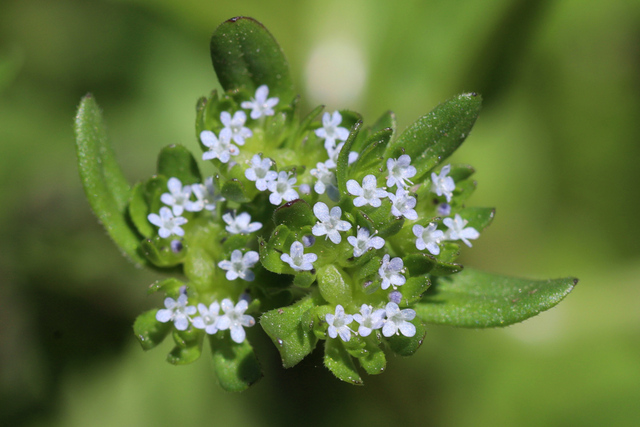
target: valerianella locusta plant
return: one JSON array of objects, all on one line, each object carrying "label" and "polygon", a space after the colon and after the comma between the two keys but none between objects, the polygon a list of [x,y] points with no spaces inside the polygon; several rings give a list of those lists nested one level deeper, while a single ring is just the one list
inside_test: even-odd
[{"label": "valerianella locusta plant", "polygon": [[223,389],[240,392],[263,376],[250,341],[259,328],[271,338],[281,355],[284,367],[292,368],[319,345],[324,345],[326,367],[343,381],[361,385],[361,371],[379,375],[385,368],[387,354],[412,355],[423,343],[427,323],[477,328],[513,325],[555,305],[575,287],[575,278],[539,281],[516,279],[479,272],[456,263],[460,248],[472,245],[494,218],[494,208],[466,206],[475,186],[472,167],[445,161],[468,136],[481,108],[481,97],[474,93],[460,94],[443,103],[402,132],[397,132],[395,117],[390,111],[371,123],[350,110],[323,112],[322,106],[303,114],[283,53],[273,37],[261,24],[250,18],[234,18],[220,25],[210,40],[213,65],[224,91],[198,100],[194,141],[202,150],[195,155],[181,145],[169,145],[160,151],[156,175],[131,187],[125,180],[106,137],[100,111],[91,94],[83,98],[76,120],[77,145],[80,173],[92,208],[122,252],[135,263],[180,275],[153,284],[151,289],[164,295],[164,306],[139,315],[133,330],[146,351],[170,335],[175,344],[167,359],[172,364],[188,364],[199,358],[205,341],[211,346],[214,370]]}]

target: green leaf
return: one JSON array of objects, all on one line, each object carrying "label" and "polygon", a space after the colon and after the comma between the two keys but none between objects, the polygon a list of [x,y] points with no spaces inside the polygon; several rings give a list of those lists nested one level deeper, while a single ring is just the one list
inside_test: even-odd
[{"label": "green leaf", "polygon": [[181,145],[170,145],[162,149],[158,157],[157,170],[159,174],[169,178],[174,177],[180,180],[183,185],[189,185],[202,182],[202,178],[196,161],[191,152]]},{"label": "green leaf", "polygon": [[175,299],[179,298],[179,289],[183,286],[185,286],[185,283],[173,277],[168,278],[163,280],[159,280],[150,285],[148,291],[148,295],[159,291],[165,292],[169,296]]},{"label": "green leaf", "polygon": [[247,340],[239,344],[232,341],[228,334],[217,334],[209,337],[212,354],[213,367],[219,382],[222,388],[227,391],[234,392],[239,392],[245,390],[262,378],[262,372],[260,366],[253,349]]},{"label": "green leaf", "polygon": [[135,335],[144,350],[149,350],[160,344],[167,336],[173,325],[171,322],[163,323],[156,320],[157,308],[143,313],[136,318],[133,327]]},{"label": "green leaf", "polygon": [[479,232],[488,226],[492,221],[495,215],[495,208],[472,207],[468,207],[463,209],[459,211],[460,216],[464,219],[468,221],[467,227],[471,227],[475,228]]},{"label": "green leaf", "polygon": [[417,171],[414,181],[419,182],[421,177],[448,157],[458,148],[468,135],[475,122],[481,107],[481,97],[474,93],[459,95],[441,104],[429,113],[419,119],[401,134],[399,138],[389,144],[386,153],[385,158],[396,158],[403,154],[408,154],[412,160],[412,165],[416,167]]},{"label": "green leaf", "polygon": [[221,189],[221,195],[227,199],[227,200],[239,203],[246,203],[252,200],[247,196],[244,185],[240,181],[236,179],[232,179],[225,182]]},{"label": "green leaf", "polygon": [[319,268],[317,272],[318,288],[323,298],[328,302],[336,305],[340,304],[344,305],[350,303],[352,299],[352,286],[350,277],[342,270],[333,264],[329,264]]},{"label": "green leaf", "polygon": [[116,162],[112,147],[108,142],[101,112],[93,96],[89,94],[82,98],[75,121],[76,147],[77,151],[79,172],[86,196],[95,214],[103,225],[112,239],[125,255],[134,263],[140,265],[146,264],[146,260],[138,253],[140,237],[127,221],[127,206],[130,194],[130,187]]},{"label": "green leaf", "polygon": [[574,278],[566,278],[551,280],[533,280],[514,278],[481,272],[471,269],[466,270],[452,276],[434,278],[432,285],[422,300],[414,308],[418,314],[425,322],[472,328],[507,326],[527,319],[556,305],[572,291],[578,280]]},{"label": "green leaf", "polygon": [[133,223],[136,227],[139,233],[145,237],[150,238],[156,234],[156,229],[148,220],[148,216],[151,212],[148,203],[147,204],[146,192],[144,184],[140,182],[133,187],[128,208],[129,215]]},{"label": "green leaf", "polygon": [[168,362],[174,365],[184,365],[192,363],[196,361],[201,356],[202,350],[202,342],[196,342],[184,347],[180,346],[175,346],[172,350],[167,356],[167,362]]},{"label": "green leaf", "polygon": [[365,141],[362,149],[355,148],[359,153],[359,157],[353,165],[352,170],[357,171],[357,174],[351,174],[354,179],[359,180],[367,174],[379,174],[379,168],[386,170],[386,161],[384,157],[384,153],[393,133],[392,129],[384,129],[369,136]]},{"label": "green leaf", "polygon": [[230,255],[234,250],[238,249],[242,249],[246,247],[248,242],[253,238],[250,234],[239,233],[230,235],[224,239],[222,245],[222,249],[224,253]]},{"label": "green leaf", "polygon": [[315,216],[311,208],[307,202],[301,199],[295,199],[297,200],[290,201],[275,209],[273,219],[276,225],[285,225],[291,228],[300,228],[309,225],[313,225],[317,222]]},{"label": "green leaf", "polygon": [[313,121],[320,113],[324,109],[324,105],[319,105],[300,121],[299,130],[299,134],[298,136],[304,132],[307,131]]},{"label": "green leaf", "polygon": [[400,307],[405,308],[420,300],[420,299],[430,286],[430,281],[426,274],[421,276],[413,277],[409,277],[404,284],[399,289],[402,295],[402,299],[399,305]]},{"label": "green leaf", "polygon": [[379,374],[383,372],[386,366],[386,358],[384,352],[375,344],[369,341],[368,340],[366,348],[366,352],[363,356],[358,358],[358,361],[364,370],[370,375],[375,375]]},{"label": "green leaf", "polygon": [[371,276],[377,275],[376,276],[377,279],[378,272],[381,265],[381,257],[374,257],[355,271],[354,276],[354,283],[361,283]]},{"label": "green leaf", "polygon": [[460,181],[464,180],[468,178],[475,173],[475,169],[472,166],[464,164],[451,164],[451,169],[448,175],[449,177],[453,178],[456,185]]},{"label": "green leaf", "polygon": [[419,276],[428,273],[435,275],[447,275],[457,273],[463,269],[462,265],[453,263],[443,262],[429,253],[415,253],[405,256],[403,260],[406,268],[408,268],[412,276]]},{"label": "green leaf", "polygon": [[212,35],[210,46],[212,62],[218,78],[223,88],[227,91],[244,89],[253,94],[260,85],[266,84],[269,88],[269,95],[279,97],[281,103],[288,104],[295,96],[288,63],[278,43],[263,25],[254,19],[246,17],[237,17],[228,20],[221,24]]},{"label": "green leaf", "polygon": [[363,382],[350,355],[346,350],[339,339],[328,339],[325,343],[325,349],[324,364],[338,379],[356,385],[362,385]]},{"label": "green leaf", "polygon": [[286,271],[292,271],[287,269],[288,266],[280,257],[283,252],[289,253],[290,243],[294,238],[294,237],[288,227],[284,225],[279,225],[273,232],[268,242],[259,237],[259,251],[261,264],[269,271],[280,274]]},{"label": "green leaf", "polygon": [[416,329],[416,334],[412,337],[407,337],[400,334],[391,336],[387,339],[390,349],[397,354],[403,356],[410,356],[414,354],[422,344],[426,335],[426,329],[418,317],[409,323],[415,324]]},{"label": "green leaf", "polygon": [[384,129],[390,129],[394,134],[396,130],[396,119],[395,114],[391,111],[387,111],[371,126],[370,131],[372,134],[380,131]]},{"label": "green leaf", "polygon": [[316,275],[312,272],[306,271],[302,271],[300,272],[296,272],[293,282],[293,286],[304,288],[308,288],[314,283],[316,279]]},{"label": "green leaf", "polygon": [[198,359],[202,352],[202,344],[203,332],[195,328],[191,327],[184,331],[173,330],[173,338],[176,344],[172,351],[167,356],[167,361],[172,364],[177,365],[184,365],[192,363]]},{"label": "green leaf", "polygon": [[280,353],[284,367],[289,368],[297,364],[306,356],[313,351],[317,343],[317,338],[313,332],[312,327],[308,322],[303,322],[304,315],[312,309],[317,303],[312,296],[308,296],[288,307],[280,308],[264,313],[260,319],[260,323],[263,329],[272,340]]},{"label": "green leaf", "polygon": [[[475,191],[478,183],[474,180],[464,180],[456,183],[456,187],[453,193],[453,198],[450,204],[452,208],[452,212],[456,212],[458,207],[464,207],[467,201]],[[439,199],[443,202],[446,202],[446,197],[444,195]]]},{"label": "green leaf", "polygon": [[168,180],[164,175],[154,175],[145,182],[144,189],[147,204],[151,213],[158,213],[161,207],[165,206],[160,199],[162,194],[168,192],[168,188],[167,184]]},{"label": "green leaf", "polygon": [[150,239],[146,239],[141,242],[141,251],[150,262],[154,265],[162,268],[175,266],[184,261],[186,251],[181,251],[178,253],[174,253],[171,249],[170,240],[161,238],[157,236]]}]

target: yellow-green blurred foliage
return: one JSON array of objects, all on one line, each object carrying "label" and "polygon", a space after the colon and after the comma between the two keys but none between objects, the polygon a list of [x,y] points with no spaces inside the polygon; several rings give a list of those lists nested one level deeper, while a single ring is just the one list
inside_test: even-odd
[{"label": "yellow-green blurred foliage", "polygon": [[[258,426],[315,425],[628,426],[640,425],[640,165],[640,3],[624,0],[459,0],[202,1],[198,0],[2,0],[0,12],[0,424],[33,426],[234,425]],[[275,349],[255,329],[250,333],[267,376],[244,395],[226,394],[219,389],[206,358],[184,368],[164,363],[168,343],[146,354],[137,346],[130,326],[138,312],[161,303],[160,295],[146,296],[146,287],[156,276],[133,268],[120,255],[89,211],[76,170],[72,124],[79,98],[90,90],[104,110],[109,133],[125,172],[132,182],[154,173],[156,152],[166,144],[181,143],[197,152],[194,124],[195,100],[217,86],[208,53],[208,38],[219,22],[239,14],[262,20],[283,46],[307,109],[317,103],[359,111],[370,121],[389,108],[396,111],[401,129],[447,98],[464,91],[482,92],[486,104],[475,128],[454,159],[475,165],[479,187],[472,204],[498,207],[495,222],[464,255],[466,263],[485,270],[535,278],[576,275],[582,282],[561,305],[527,322],[502,330],[472,331],[432,326],[418,355],[408,359],[392,358],[384,375],[365,378],[365,388],[337,382],[315,356],[290,371],[281,369]]]}]

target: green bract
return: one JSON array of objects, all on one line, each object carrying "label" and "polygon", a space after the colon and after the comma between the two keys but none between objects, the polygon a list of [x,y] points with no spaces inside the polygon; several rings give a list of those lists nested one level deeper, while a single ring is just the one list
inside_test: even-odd
[{"label": "green bract", "polygon": [[164,293],[164,307],[145,312],[135,321],[134,330],[144,350],[152,349],[170,334],[175,345],[167,358],[171,364],[188,364],[199,358],[205,341],[211,346],[214,371],[223,389],[241,392],[263,376],[246,333],[258,322],[281,354],[284,368],[294,367],[323,340],[326,367],[343,381],[362,385],[361,370],[371,375],[384,371],[387,352],[409,356],[423,343],[428,323],[480,328],[508,325],[528,318],[557,304],[578,282],[571,278],[545,281],[514,279],[466,269],[456,261],[462,244],[470,245],[493,220],[495,209],[466,206],[476,186],[472,167],[443,162],[465,141],[480,111],[481,97],[475,93],[461,94],[443,103],[397,136],[395,116],[389,111],[371,124],[352,111],[324,112],[320,106],[306,115],[300,111],[285,58],[276,41],[263,26],[251,18],[234,18],[222,24],[211,37],[212,62],[224,91],[197,101],[196,138],[203,153],[194,157],[184,146],[172,145],[161,150],[157,163],[157,174],[131,187],[124,179],[106,137],[99,108],[90,94],[82,100],[76,120],[77,149],[80,173],[90,205],[117,245],[134,263],[178,275],[152,285],[150,291]]}]

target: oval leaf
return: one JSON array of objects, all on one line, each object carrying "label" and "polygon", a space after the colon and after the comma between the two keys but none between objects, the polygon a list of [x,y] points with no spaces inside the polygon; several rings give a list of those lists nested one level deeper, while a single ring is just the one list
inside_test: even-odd
[{"label": "oval leaf", "polygon": [[389,144],[386,153],[386,158],[392,157],[396,158],[403,154],[408,154],[412,160],[412,164],[417,170],[414,180],[419,181],[421,177],[448,157],[458,148],[468,135],[475,122],[481,107],[481,97],[474,93],[459,95],[439,105],[432,111],[419,119],[401,134],[398,139]]},{"label": "oval leaf", "polygon": [[167,336],[173,325],[171,322],[163,323],[156,320],[157,308],[146,312],[138,316],[135,321],[133,327],[135,335],[144,350],[149,350],[160,344]]},{"label": "oval leaf", "polygon": [[264,313],[260,319],[260,323],[263,329],[272,340],[280,353],[284,367],[288,368],[292,367],[298,363],[314,349],[317,343],[317,339],[310,325],[304,324],[302,320],[305,314],[317,304],[312,297],[308,296],[291,306],[277,309]]},{"label": "oval leaf", "polygon": [[308,225],[314,225],[316,222],[316,218],[309,204],[305,201],[301,199],[296,199],[286,203],[275,209],[273,216],[274,223],[278,226],[282,224],[292,228],[301,228]]},{"label": "oval leaf", "polygon": [[212,353],[213,367],[221,387],[227,391],[238,392],[245,390],[260,379],[262,376],[261,368],[252,348],[247,339],[239,344],[232,342],[228,334],[224,334],[222,337],[214,335],[209,337]]},{"label": "oval leaf", "polygon": [[505,326],[520,322],[538,314],[556,305],[572,291],[578,280],[574,278],[566,278],[551,280],[533,280],[514,278],[486,273],[471,269],[466,269],[461,272],[450,276],[433,278],[433,283],[421,301],[414,307],[419,317],[426,322],[472,328],[479,328]]},{"label": "oval leaf", "polygon": [[405,356],[410,356],[414,354],[422,344],[426,335],[426,329],[420,320],[417,318],[410,322],[416,327],[416,333],[413,337],[409,337],[399,334],[394,335],[388,338],[389,348],[398,355]]},{"label": "oval leaf", "polygon": [[288,63],[278,43],[263,25],[254,19],[246,17],[236,17],[226,21],[218,27],[212,36],[210,47],[212,62],[218,78],[223,88],[227,91],[243,89],[253,94],[260,85],[266,84],[269,88],[269,95],[279,97],[282,104],[289,104],[294,97],[294,91]]},{"label": "oval leaf", "polygon": [[339,339],[328,339],[325,344],[325,349],[324,364],[338,379],[356,385],[363,385],[363,382],[349,353],[348,353]]},{"label": "oval leaf", "polygon": [[182,145],[170,145],[162,149],[159,155],[157,166],[158,174],[169,178],[174,177],[179,179],[183,185],[188,185],[202,182],[202,178],[197,164],[191,152]]},{"label": "oval leaf", "polygon": [[132,222],[136,227],[139,233],[145,237],[150,238],[156,234],[156,228],[149,222],[148,217],[150,210],[147,202],[144,184],[140,182],[133,187],[128,208],[128,212]]}]

